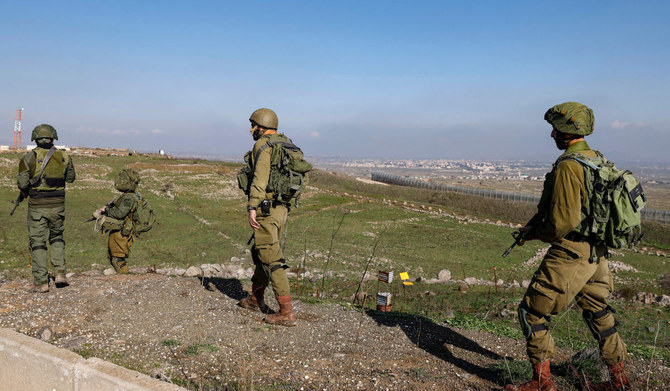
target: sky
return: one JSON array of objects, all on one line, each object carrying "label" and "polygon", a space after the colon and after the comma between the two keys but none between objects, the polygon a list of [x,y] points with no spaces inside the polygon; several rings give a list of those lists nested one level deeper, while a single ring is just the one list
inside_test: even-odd
[{"label": "sky", "polygon": [[586,141],[612,159],[670,162],[670,109],[670,1],[588,1],[251,1],[0,1],[0,144],[11,145],[15,109],[23,107],[24,145],[34,125],[49,123],[59,131],[58,145],[129,148],[141,151],[164,151],[178,155],[243,155],[252,145],[248,118],[256,108],[269,107],[279,115],[279,128],[311,157],[468,159],[479,160],[553,160],[558,154],[543,115],[550,106],[567,101],[579,101],[595,110],[595,132]]}]

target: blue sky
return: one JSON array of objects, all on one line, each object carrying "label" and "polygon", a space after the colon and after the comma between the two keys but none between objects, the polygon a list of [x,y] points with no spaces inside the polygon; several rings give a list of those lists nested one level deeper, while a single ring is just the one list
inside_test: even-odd
[{"label": "blue sky", "polygon": [[195,2],[171,1],[43,1],[2,2],[0,9],[0,120],[0,144],[11,144],[14,110],[24,106],[24,131],[44,122],[57,127],[61,144],[106,147],[125,147],[145,151],[164,149],[171,154],[242,154],[252,145],[247,118],[254,109],[268,106],[278,112],[281,129],[310,156],[481,159],[553,159],[557,153],[542,114],[552,105],[572,99],[594,108],[597,131],[586,140],[612,158],[668,161],[670,88],[670,28],[667,23],[670,3],[659,1],[636,2],[616,1],[567,2],[511,1],[416,1],[275,1]]}]

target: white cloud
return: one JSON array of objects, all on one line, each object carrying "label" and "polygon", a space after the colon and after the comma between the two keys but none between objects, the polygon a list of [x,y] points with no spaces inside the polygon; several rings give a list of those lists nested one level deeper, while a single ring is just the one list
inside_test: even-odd
[{"label": "white cloud", "polygon": [[312,131],[310,134],[310,138],[315,139],[317,139],[321,137],[320,133],[316,131]]},{"label": "white cloud", "polygon": [[112,132],[113,135],[118,135],[135,134],[139,134],[139,131],[135,129],[126,130],[120,129],[114,129]]},{"label": "white cloud", "polygon": [[631,127],[640,127],[645,126],[645,123],[641,122],[625,122],[617,120],[614,120],[611,124],[610,126],[615,129],[623,129]]},{"label": "white cloud", "polygon": [[152,132],[150,133],[155,134],[160,134],[164,133],[164,131],[160,129],[157,128],[150,131]]}]

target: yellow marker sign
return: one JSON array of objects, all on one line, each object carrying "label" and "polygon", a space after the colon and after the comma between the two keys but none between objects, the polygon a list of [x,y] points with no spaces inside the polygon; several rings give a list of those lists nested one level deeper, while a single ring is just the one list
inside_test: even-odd
[{"label": "yellow marker sign", "polygon": [[407,281],[409,280],[409,276],[407,272],[401,272],[400,275],[401,280],[402,280],[404,285],[413,285],[413,282]]}]

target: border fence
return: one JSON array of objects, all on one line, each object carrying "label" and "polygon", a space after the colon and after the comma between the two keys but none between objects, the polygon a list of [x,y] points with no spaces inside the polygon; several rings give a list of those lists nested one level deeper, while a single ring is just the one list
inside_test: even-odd
[{"label": "border fence", "polygon": [[[387,173],[377,172],[373,172],[370,178],[374,181],[395,185],[419,188],[460,193],[505,200],[536,203],[539,202],[539,196],[487,189],[478,189],[428,182],[420,179],[395,175]],[[666,224],[670,223],[670,211],[664,210],[645,209],[641,211],[642,219],[649,221],[654,221]]]}]

